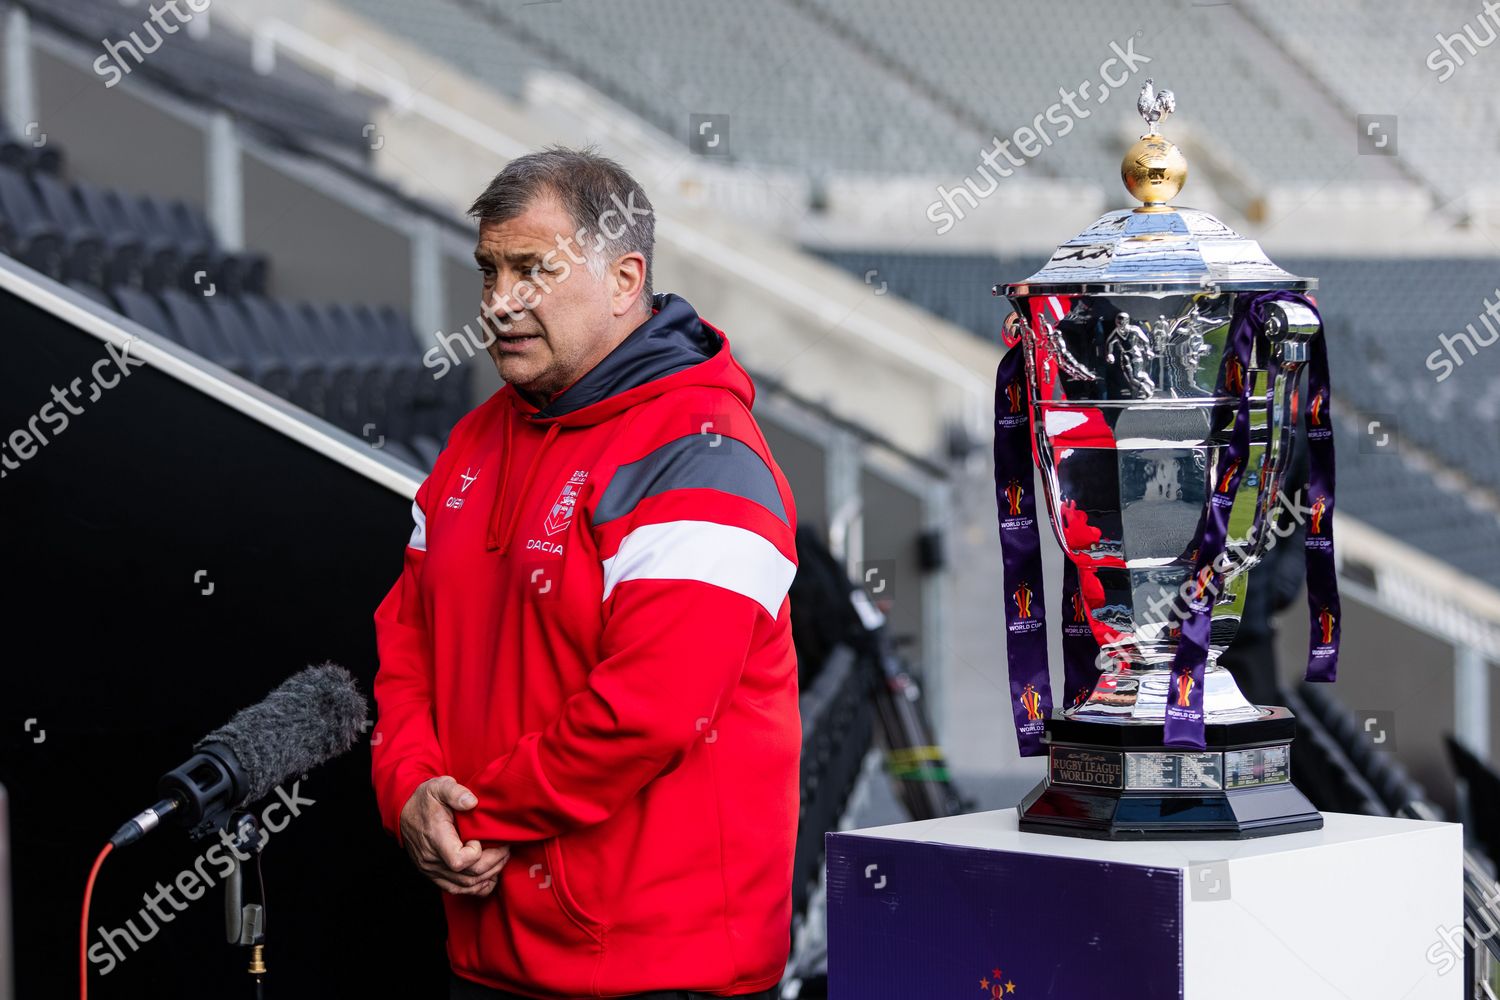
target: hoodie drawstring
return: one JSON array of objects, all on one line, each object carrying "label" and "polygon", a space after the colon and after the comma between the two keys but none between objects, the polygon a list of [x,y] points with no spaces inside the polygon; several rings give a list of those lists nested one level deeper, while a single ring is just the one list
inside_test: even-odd
[{"label": "hoodie drawstring", "polygon": [[510,463],[514,409],[508,406],[505,411],[502,458],[503,468],[500,485],[496,498],[489,513],[486,546],[489,551],[498,550],[500,543],[498,537],[498,522],[499,514],[503,507],[507,491],[510,471]]},{"label": "hoodie drawstring", "polygon": [[512,408],[506,414],[503,461],[505,466],[498,495],[491,513],[486,549],[506,555],[517,524],[522,504],[532,484],[537,469],[544,454],[561,429],[561,424],[556,422],[551,424],[540,446],[533,455],[521,484],[517,500],[503,533],[498,532],[500,519],[507,496],[511,465],[511,452],[515,412]]}]

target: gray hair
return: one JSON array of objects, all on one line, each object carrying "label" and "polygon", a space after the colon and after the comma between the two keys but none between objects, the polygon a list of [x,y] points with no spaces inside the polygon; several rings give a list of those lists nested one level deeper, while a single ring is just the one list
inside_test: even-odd
[{"label": "gray hair", "polygon": [[[467,213],[481,223],[503,222],[521,215],[537,197],[549,194],[556,197],[570,217],[582,251],[590,257],[591,269],[601,274],[603,265],[631,252],[640,252],[645,260],[643,300],[649,308],[652,294],[652,266],[654,242],[654,210],[642,187],[619,163],[598,153],[593,147],[574,149],[562,146],[553,146],[512,159],[471,206]],[[605,225],[605,217],[621,218],[621,223]]]}]

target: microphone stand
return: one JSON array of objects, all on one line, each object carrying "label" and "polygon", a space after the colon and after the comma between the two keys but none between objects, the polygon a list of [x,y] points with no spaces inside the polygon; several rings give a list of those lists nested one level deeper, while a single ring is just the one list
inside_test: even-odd
[{"label": "microphone stand", "polygon": [[[247,971],[253,979],[253,997],[258,1000],[264,999],[264,980],[267,970],[264,958],[266,913],[264,879],[261,870],[259,822],[253,812],[237,810],[230,815],[225,828],[231,832],[232,850],[236,862],[233,871],[225,880],[225,922],[227,944],[249,948]],[[243,865],[239,853],[247,853],[254,858],[258,891],[254,894],[256,901],[244,902]]]}]

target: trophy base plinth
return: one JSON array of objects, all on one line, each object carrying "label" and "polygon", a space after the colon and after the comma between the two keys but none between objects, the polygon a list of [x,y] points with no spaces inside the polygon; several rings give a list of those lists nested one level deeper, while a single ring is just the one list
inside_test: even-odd
[{"label": "trophy base plinth", "polygon": [[1018,806],[1021,831],[1110,840],[1237,840],[1321,829],[1322,817],[1291,781],[1290,752],[1296,719],[1283,707],[1262,707],[1261,719],[1205,726],[1205,751],[1166,748],[1162,723],[1104,725],[1061,718],[1047,719],[1048,775]]}]

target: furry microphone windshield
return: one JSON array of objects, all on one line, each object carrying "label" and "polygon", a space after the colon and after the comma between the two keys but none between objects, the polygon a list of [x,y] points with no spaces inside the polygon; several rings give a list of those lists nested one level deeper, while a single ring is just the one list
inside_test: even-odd
[{"label": "furry microphone windshield", "polygon": [[285,681],[260,702],[237,712],[227,723],[204,736],[193,748],[200,751],[218,745],[232,752],[246,781],[235,797],[239,803],[261,799],[285,779],[300,774],[350,749],[363,731],[367,718],[367,704],[347,669],[328,663],[306,668]]}]

